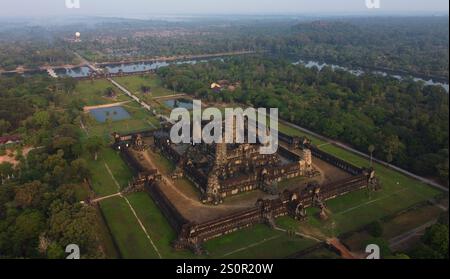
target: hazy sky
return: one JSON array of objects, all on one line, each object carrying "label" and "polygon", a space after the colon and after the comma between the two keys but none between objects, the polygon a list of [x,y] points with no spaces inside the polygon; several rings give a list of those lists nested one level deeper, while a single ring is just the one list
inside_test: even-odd
[{"label": "hazy sky", "polygon": [[380,9],[374,9],[370,10],[366,8],[366,0],[79,0],[81,5],[80,9],[66,9],[66,0],[0,0],[0,16],[32,16],[55,15],[84,15],[125,16],[133,14],[230,14],[271,14],[294,13],[302,14],[311,13],[371,13],[422,12],[449,12],[449,0],[380,0],[381,4]]}]

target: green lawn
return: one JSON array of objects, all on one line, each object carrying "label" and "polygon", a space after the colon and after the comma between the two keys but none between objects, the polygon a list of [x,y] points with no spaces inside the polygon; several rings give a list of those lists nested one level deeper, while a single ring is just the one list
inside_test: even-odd
[{"label": "green lawn", "polygon": [[147,111],[138,104],[134,102],[130,102],[121,106],[130,114],[131,118],[118,121],[114,121],[109,123],[102,123],[98,122],[90,116],[85,116],[85,123],[89,136],[99,136],[103,137],[108,140],[112,139],[110,135],[114,132],[127,133],[151,129],[156,129],[160,128],[159,121]]},{"label": "green lawn", "polygon": [[[442,194],[441,191],[379,164],[374,164],[374,167],[381,182],[382,190],[375,193],[369,193],[365,190],[350,194],[340,198],[328,202],[330,209],[337,214],[337,218],[348,220],[341,220],[347,224],[349,219],[355,219],[350,223],[364,222],[364,220],[372,221],[375,219],[383,217],[383,215],[388,215],[410,207],[417,203],[425,201]],[[369,166],[369,162],[365,159],[354,154],[343,150],[333,145],[327,145],[320,148],[326,151],[360,167]],[[359,206],[357,209],[349,211],[349,208]],[[355,225],[349,227],[355,227]]]},{"label": "green lawn", "polygon": [[[120,84],[125,87],[131,92],[137,95],[141,98],[144,96],[154,97],[158,97],[176,94],[176,93],[163,87],[160,80],[156,75],[152,74],[145,74],[144,76],[140,75],[136,75],[120,77],[116,77],[113,79]],[[142,93],[141,86],[146,86],[151,88],[151,93],[147,94]]]},{"label": "green lawn", "polygon": [[150,236],[161,254],[163,258],[190,258],[194,257],[194,254],[187,250],[183,251],[176,251],[171,247],[172,243],[177,237],[176,233],[172,228],[162,213],[152,199],[147,193],[134,193],[127,197],[141,220]]},{"label": "green lawn", "polygon": [[139,225],[139,224],[125,200],[119,196],[114,198],[108,199],[100,202],[100,207],[115,241],[123,258],[128,259],[154,259],[159,257]]},{"label": "green lawn", "polygon": [[[71,100],[75,100],[74,99],[82,101],[85,105],[89,106],[100,105],[118,102],[125,101],[129,100],[129,98],[111,84],[108,80],[104,79],[99,79],[95,80],[87,80],[79,81],[73,93],[66,97]],[[115,98],[111,98],[105,97],[105,90],[110,87],[113,88],[117,95]]]},{"label": "green lawn", "polygon": [[278,124],[278,130],[283,133],[287,134],[291,136],[305,137],[309,138],[312,142],[314,144],[318,146],[319,146],[326,143],[326,142],[318,138],[299,130],[291,127],[287,125],[280,122]]},{"label": "green lawn", "polygon": [[105,164],[107,164],[121,188],[125,187],[132,178],[132,173],[128,167],[117,152],[106,146],[99,154],[96,162],[91,155],[85,154],[85,158],[92,173],[91,185],[93,189],[98,197],[107,196],[118,192],[117,186],[108,171]]},{"label": "green lawn", "polygon": [[392,219],[386,221],[383,225],[383,237],[388,238],[386,239],[392,238],[408,231],[416,228],[432,220],[438,216],[442,213],[441,209],[435,206],[427,205],[412,211],[406,212]]},{"label": "green lawn", "polygon": [[288,236],[287,233],[273,230],[266,225],[262,224],[258,224],[249,228],[243,229],[222,237],[213,239],[205,243],[204,246],[209,253],[209,258],[233,258],[244,259],[283,258],[293,254],[303,249],[310,247],[317,242],[307,239],[303,239],[296,236]]},{"label": "green lawn", "polygon": [[116,259],[120,257],[119,252],[114,244],[114,242],[112,234],[111,234],[108,226],[105,219],[102,216],[100,211],[101,211],[100,207],[96,207],[96,211],[98,219],[99,225],[99,236],[107,259]]}]

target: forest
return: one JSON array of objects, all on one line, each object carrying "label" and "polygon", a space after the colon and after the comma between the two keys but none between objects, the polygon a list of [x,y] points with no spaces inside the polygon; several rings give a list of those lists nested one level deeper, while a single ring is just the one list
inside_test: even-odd
[{"label": "forest", "polygon": [[448,17],[421,17],[331,18],[317,19],[305,17],[290,20],[275,18],[262,20],[252,19],[218,19],[214,20],[200,19],[180,23],[142,22],[113,23],[114,28],[103,30],[101,26],[95,32],[88,30],[84,42],[76,46],[78,50],[96,61],[115,61],[127,58],[138,58],[143,59],[147,57],[212,53],[246,50],[250,50],[279,55],[295,60],[305,59],[336,64],[353,68],[380,70],[427,78],[431,78],[448,82],[449,38]]},{"label": "forest", "polygon": [[[400,81],[396,79],[372,74],[366,74],[359,77],[347,72],[326,67],[320,71],[316,68],[309,69],[301,65],[295,65],[287,60],[257,56],[232,58],[193,65],[175,65],[160,69],[158,73],[167,88],[177,91],[191,94],[198,98],[221,102],[234,102],[250,106],[278,108],[280,117],[331,138],[350,144],[361,151],[369,153],[368,149],[374,149],[374,156],[407,169],[424,176],[438,177],[444,182],[448,182],[448,148],[449,96],[441,86],[426,86],[422,83],[411,80]],[[241,85],[235,91],[223,90],[219,92],[210,90],[209,85],[219,80],[227,80]]]},{"label": "forest", "polygon": [[[278,55],[296,61],[300,59],[331,63],[349,67],[384,71],[436,80],[448,83],[449,37],[448,16],[428,17],[332,17],[322,18],[302,16],[287,18],[273,16],[264,18],[240,17],[197,18],[177,21],[87,18],[76,24],[72,22],[54,24],[51,28],[44,26],[5,24],[0,27],[0,68],[10,70],[22,65],[33,68],[43,64],[60,65],[77,62],[72,51],[75,50],[89,60],[96,62],[121,61],[125,59],[146,59],[158,57],[206,54],[247,50]],[[74,44],[71,40],[77,30],[82,34],[82,41]]]},{"label": "forest", "polygon": [[[78,243],[85,258],[104,258],[100,246],[98,218],[95,208],[86,206],[80,203],[78,191],[86,187],[86,180],[91,174],[86,162],[81,156],[82,152],[87,149],[92,150],[92,141],[82,141],[78,119],[80,111],[77,105],[62,106],[60,98],[74,83],[61,80],[52,80],[46,77],[24,78],[19,76],[12,78],[0,78],[0,135],[21,134],[24,143],[11,147],[16,151],[15,160],[19,163],[15,166],[8,162],[0,164],[0,258],[63,258],[67,255],[64,250],[68,243]],[[0,155],[5,155],[6,146],[0,146]],[[26,148],[28,153],[23,153]]]},{"label": "forest", "polygon": [[412,17],[410,18],[371,18],[329,21],[317,21],[298,24],[292,28],[292,32],[286,40],[290,42],[280,46],[274,42],[277,51],[315,60],[347,66],[353,68],[366,68],[378,70],[389,70],[399,73],[405,73],[414,76],[439,79],[448,82],[449,40],[449,33],[448,18],[442,17],[430,18]]}]

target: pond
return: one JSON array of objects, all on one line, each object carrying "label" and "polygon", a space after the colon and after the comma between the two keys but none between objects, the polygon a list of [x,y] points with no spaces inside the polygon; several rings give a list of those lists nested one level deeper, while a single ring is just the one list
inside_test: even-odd
[{"label": "pond", "polygon": [[117,121],[131,118],[130,114],[122,107],[120,106],[116,106],[114,107],[100,108],[91,110],[90,113],[98,122],[105,123],[109,118],[113,121]]},{"label": "pond", "polygon": [[174,108],[184,108],[190,110],[194,109],[193,108],[193,104],[191,100],[183,99],[170,99],[172,100],[168,100],[164,101],[164,104],[168,107],[173,109]]},{"label": "pond", "polygon": [[88,77],[92,72],[92,71],[89,67],[85,66],[81,67],[78,67],[70,69],[59,69],[55,70],[55,72],[58,76],[62,77],[67,76],[75,78]]},{"label": "pond", "polygon": [[206,60],[186,60],[188,61],[165,62],[146,62],[136,63],[118,64],[110,65],[103,67],[108,70],[108,72],[112,74],[116,74],[120,72],[127,73],[131,73],[140,72],[159,69],[159,68],[166,67],[172,64],[180,65],[183,64],[194,64],[202,62],[206,62]]}]

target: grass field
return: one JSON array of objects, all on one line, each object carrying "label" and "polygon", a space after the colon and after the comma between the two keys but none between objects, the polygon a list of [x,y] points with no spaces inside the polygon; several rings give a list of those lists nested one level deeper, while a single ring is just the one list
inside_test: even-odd
[{"label": "grass field", "polygon": [[[156,75],[152,74],[147,74],[143,76],[138,75],[119,77],[115,77],[114,80],[115,80],[134,94],[139,95],[139,97],[146,96],[155,97],[159,97],[176,94],[176,93],[163,87],[160,80]],[[141,86],[146,86],[151,88],[151,93],[147,94],[143,94],[141,90]]]},{"label": "grass field", "polygon": [[209,257],[214,258],[226,258],[249,259],[257,258],[261,259],[268,258],[283,258],[301,250],[310,247],[317,242],[307,239],[303,239],[297,236],[288,236],[288,234],[284,232],[273,230],[266,225],[262,224],[259,224],[252,227],[244,229],[222,237],[210,240],[204,244],[205,249],[209,252]]},{"label": "grass field", "polygon": [[[114,197],[100,202],[100,209],[105,217],[105,221],[120,252],[122,258],[158,258],[157,254],[151,245],[145,234],[124,198],[120,197]],[[99,155],[98,161],[88,160],[91,169],[93,174],[91,185],[95,192],[97,197],[107,196],[118,192],[116,180],[122,190],[132,178],[132,174],[117,152],[109,148],[104,148]],[[144,214],[146,209],[152,211],[151,204],[151,200],[147,199],[144,204],[139,200],[141,194],[145,197],[145,193],[140,193],[130,196],[130,201],[137,210],[139,209],[139,214]],[[105,245],[108,253],[113,255],[111,245]],[[112,177],[107,168],[113,173]],[[160,211],[156,212],[163,217]],[[103,243],[109,244],[108,240]]]},{"label": "grass field", "polygon": [[176,239],[177,235],[150,196],[146,193],[135,193],[128,196],[129,200],[153,241],[161,254],[162,258],[192,258],[196,256],[191,251],[175,251],[172,247],[172,242]]},{"label": "grass field", "polygon": [[139,225],[139,224],[125,200],[120,197],[115,197],[101,202],[100,207],[107,222],[111,232],[123,258],[134,259],[147,259],[158,258],[158,256],[148,240],[144,232]]},{"label": "grass field", "polygon": [[156,117],[152,116],[143,108],[138,104],[134,102],[130,102],[121,106],[131,115],[131,118],[123,120],[104,123],[97,122],[97,121],[89,116],[89,120],[85,123],[89,136],[100,136],[106,139],[110,140],[110,135],[114,132],[123,133],[127,133],[144,130],[153,129],[157,129],[160,127],[159,122]]},{"label": "grass field", "polygon": [[117,152],[108,147],[106,147],[99,153],[97,161],[93,160],[92,155],[85,154],[85,158],[92,173],[91,186],[98,197],[107,196],[118,192],[117,186],[108,171],[106,165],[109,167],[114,176],[114,177],[121,187],[121,188],[128,184],[128,182],[132,180],[132,174],[128,167]]},{"label": "grass field", "polygon": [[442,210],[436,206],[428,205],[419,208],[415,210],[409,211],[399,215],[392,219],[388,220],[384,223],[383,237],[389,239],[411,230],[416,228],[432,220],[441,214]]},{"label": "grass field", "polygon": [[115,88],[108,80],[104,79],[98,79],[96,80],[87,80],[79,81],[73,93],[69,94],[71,95],[66,97],[70,100],[74,99],[82,101],[83,104],[89,106],[100,105],[118,102],[126,101],[130,99],[119,90],[115,89],[117,96],[114,98],[109,98],[105,96],[105,90],[110,87]]}]

